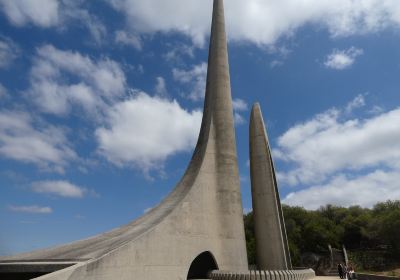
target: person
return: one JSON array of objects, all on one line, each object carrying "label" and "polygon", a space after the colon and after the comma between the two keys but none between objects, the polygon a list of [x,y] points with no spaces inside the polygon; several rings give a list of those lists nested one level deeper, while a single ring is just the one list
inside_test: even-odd
[{"label": "person", "polygon": [[348,270],[348,278],[351,279],[356,279],[356,275],[354,269],[352,265],[349,265]]},{"label": "person", "polygon": [[338,263],[337,267],[338,271],[338,272],[340,279],[343,279],[343,267],[341,263]]},{"label": "person", "polygon": [[343,264],[343,279],[349,279],[348,276],[348,268],[346,264]]}]

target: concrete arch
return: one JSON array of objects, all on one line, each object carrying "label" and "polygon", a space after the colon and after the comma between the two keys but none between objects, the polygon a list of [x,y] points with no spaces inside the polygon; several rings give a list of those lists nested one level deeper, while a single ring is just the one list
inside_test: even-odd
[{"label": "concrete arch", "polygon": [[187,279],[203,279],[208,278],[208,274],[212,271],[214,270],[218,270],[219,268],[214,256],[210,251],[205,251],[195,257],[195,258],[191,263],[188,272]]}]

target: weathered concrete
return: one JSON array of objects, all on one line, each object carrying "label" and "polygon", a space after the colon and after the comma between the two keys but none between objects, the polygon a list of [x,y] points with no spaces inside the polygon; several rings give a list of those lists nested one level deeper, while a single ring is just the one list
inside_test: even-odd
[{"label": "weathered concrete", "polygon": [[[59,280],[74,279],[97,280],[114,279],[167,280],[186,279],[192,261],[203,252],[209,252],[209,261],[203,263],[216,263],[217,268],[228,270],[247,269],[247,261],[237,160],[231,97],[229,69],[224,19],[223,0],[214,0],[214,6],[204,111],[199,139],[189,166],[180,182],[168,197],[159,205],[142,217],[127,225],[97,236],[62,246],[1,259],[0,263],[11,260],[17,262],[49,260],[54,261],[66,259],[78,263],[65,269],[37,278],[43,280]],[[203,278],[201,275],[192,278]],[[209,266],[210,270],[216,268]]]},{"label": "weathered concrete", "polygon": [[257,102],[252,109],[250,123],[250,165],[251,175],[252,197],[254,221],[256,246],[256,259],[258,269],[265,270],[282,270],[291,269],[291,263],[284,221],[280,201],[276,178],[267,135],[259,104]]}]

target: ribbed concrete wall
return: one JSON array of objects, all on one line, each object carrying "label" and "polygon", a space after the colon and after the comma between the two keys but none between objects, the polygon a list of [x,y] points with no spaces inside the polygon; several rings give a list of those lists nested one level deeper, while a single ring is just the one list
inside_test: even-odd
[{"label": "ribbed concrete wall", "polygon": [[311,269],[307,269],[303,270],[260,270],[242,271],[234,272],[217,270],[219,271],[211,271],[210,278],[214,280],[306,280],[311,279],[315,277],[315,272]]}]

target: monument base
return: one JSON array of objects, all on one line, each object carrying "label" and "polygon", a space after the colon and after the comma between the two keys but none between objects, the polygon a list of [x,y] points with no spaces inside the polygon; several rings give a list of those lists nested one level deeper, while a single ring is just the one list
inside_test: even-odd
[{"label": "monument base", "polygon": [[239,271],[235,272],[229,271],[215,270],[210,273],[209,278],[215,280],[276,280],[306,280],[314,278],[315,274],[314,270],[310,269],[302,269],[300,270],[261,270]]}]

